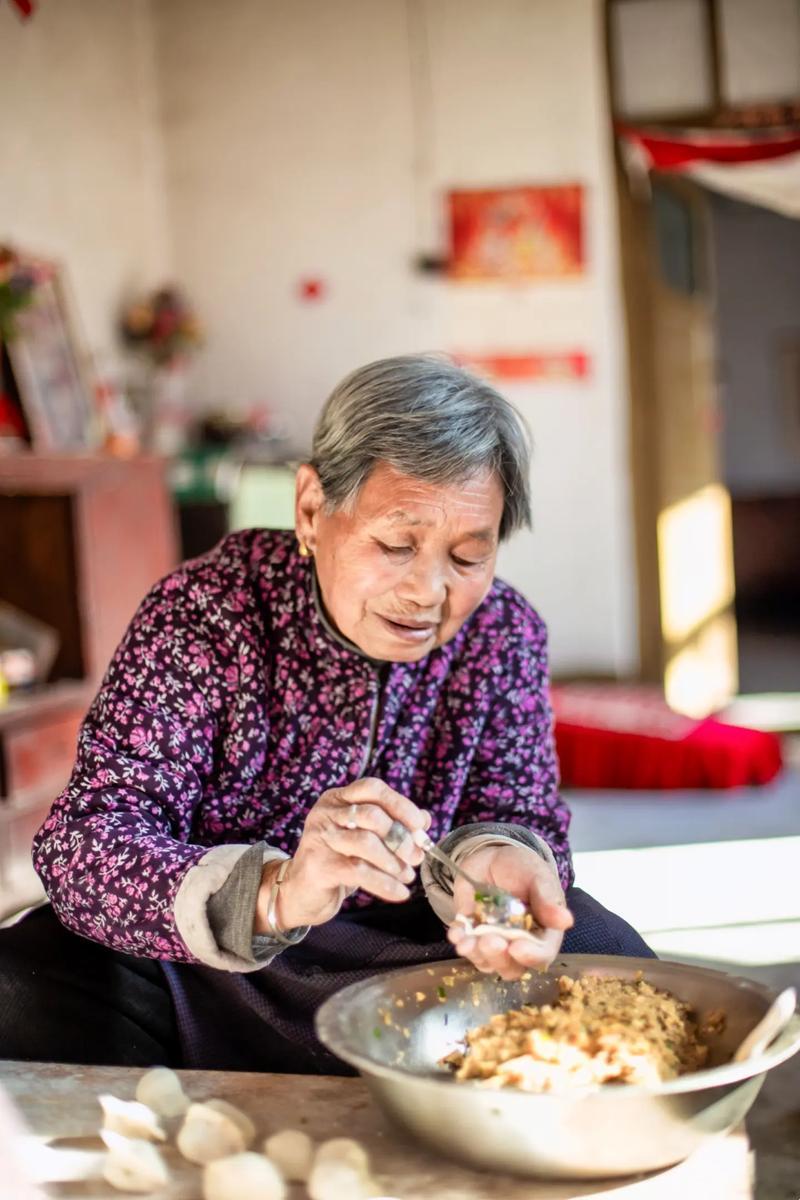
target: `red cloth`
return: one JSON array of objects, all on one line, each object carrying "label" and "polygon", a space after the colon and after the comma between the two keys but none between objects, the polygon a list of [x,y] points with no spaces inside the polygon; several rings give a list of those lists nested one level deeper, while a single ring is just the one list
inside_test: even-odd
[{"label": "red cloth", "polygon": [[556,717],[555,734],[563,786],[576,788],[660,790],[675,789],[724,789],[767,784],[782,768],[781,742],[775,734],[730,725],[713,718],[696,721],[672,712],[657,692],[647,688],[605,687],[593,685],[553,688],[553,701]]},{"label": "red cloth", "polygon": [[650,169],[669,171],[679,171],[699,162],[710,162],[732,164],[764,161],[800,152],[800,132],[793,130],[767,131],[734,131],[693,130],[679,133],[653,129],[638,128],[617,124],[617,134],[628,142],[636,146]]}]

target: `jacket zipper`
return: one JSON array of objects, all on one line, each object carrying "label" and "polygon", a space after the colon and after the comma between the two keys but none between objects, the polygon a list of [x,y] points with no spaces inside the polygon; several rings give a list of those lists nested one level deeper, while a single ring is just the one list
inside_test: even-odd
[{"label": "jacket zipper", "polygon": [[370,717],[370,724],[366,746],[359,769],[359,778],[364,776],[375,746],[377,730],[379,721],[381,694],[381,685],[380,678],[378,675],[376,692],[372,702]]}]

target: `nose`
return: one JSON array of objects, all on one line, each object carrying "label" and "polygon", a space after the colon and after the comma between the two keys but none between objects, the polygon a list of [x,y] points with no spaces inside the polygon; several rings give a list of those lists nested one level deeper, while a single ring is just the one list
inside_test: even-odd
[{"label": "nose", "polygon": [[440,609],[446,598],[447,593],[444,569],[435,556],[418,553],[411,562],[395,590],[398,598],[407,603],[428,611]]}]

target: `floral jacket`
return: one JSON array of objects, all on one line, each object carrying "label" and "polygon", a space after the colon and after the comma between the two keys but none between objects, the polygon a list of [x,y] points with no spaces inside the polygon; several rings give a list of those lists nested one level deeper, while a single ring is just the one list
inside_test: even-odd
[{"label": "floral jacket", "polygon": [[264,859],[292,854],[307,814],[322,792],[366,775],[379,777],[432,814],[431,836],[441,839],[457,826],[486,822],[507,822],[539,836],[566,889],[572,881],[567,808],[560,798],[548,694],[545,626],[519,593],[497,579],[483,602],[451,641],[416,663],[375,664],[333,633],[315,601],[313,561],[299,557],[291,533],[251,530],[230,535],[206,556],[186,563],[155,586],[139,607],[81,729],[77,759],[69,785],[55,802],[34,843],[34,862],[60,920],[79,934],[132,954],[246,970],[254,965],[219,947],[207,919],[207,903],[223,886],[253,843],[265,843]]}]

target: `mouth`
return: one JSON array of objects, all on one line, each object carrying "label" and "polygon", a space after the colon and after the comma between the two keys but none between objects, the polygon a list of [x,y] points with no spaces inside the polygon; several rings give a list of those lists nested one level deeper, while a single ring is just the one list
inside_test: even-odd
[{"label": "mouth", "polygon": [[437,622],[426,622],[412,621],[408,619],[397,620],[378,614],[381,621],[387,630],[395,636],[405,641],[417,644],[423,643],[435,635],[438,626]]}]

